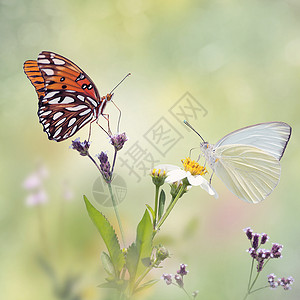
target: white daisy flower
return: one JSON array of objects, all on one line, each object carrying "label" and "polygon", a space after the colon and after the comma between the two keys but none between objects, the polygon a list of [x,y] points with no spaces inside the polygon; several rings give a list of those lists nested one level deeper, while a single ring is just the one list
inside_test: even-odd
[{"label": "white daisy flower", "polygon": [[176,182],[181,181],[186,178],[191,186],[199,186],[211,195],[218,199],[218,195],[217,193],[203,176],[207,172],[205,167],[199,165],[196,161],[192,161],[190,158],[186,158],[186,159],[182,161],[184,169],[179,168],[178,166],[168,165],[159,165],[160,169],[165,169],[167,172],[167,177],[165,181],[170,184]]}]

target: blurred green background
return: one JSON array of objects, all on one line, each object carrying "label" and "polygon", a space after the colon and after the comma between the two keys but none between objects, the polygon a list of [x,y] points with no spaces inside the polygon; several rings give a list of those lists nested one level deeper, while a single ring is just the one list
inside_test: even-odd
[{"label": "blurred green background", "polygon": [[[190,291],[199,290],[199,299],[242,299],[246,288],[250,266],[250,259],[245,251],[249,245],[241,229],[250,226],[257,232],[267,232],[271,238],[268,249],[273,241],[284,245],[283,259],[270,262],[256,286],[266,285],[265,274],[274,273],[280,277],[292,275],[296,281],[291,291],[264,289],[251,298],[256,299],[299,299],[300,252],[299,231],[299,168],[300,22],[300,4],[299,0],[203,1],[144,1],[140,0],[98,1],[80,1],[0,0],[0,14],[1,94],[0,98],[1,164],[0,174],[1,184],[0,196],[1,204],[0,291],[1,299],[56,299],[53,289],[53,282],[39,263],[38,257],[42,256],[55,271],[59,286],[70,276],[78,276],[73,291],[84,299],[110,299],[109,292],[96,287],[106,277],[100,261],[100,252],[104,250],[104,245],[86,212],[82,197],[84,193],[116,225],[113,210],[102,206],[93,199],[92,187],[99,174],[90,161],[69,148],[71,140],[59,143],[48,140],[37,117],[37,95],[21,68],[26,59],[35,59],[41,50],[54,51],[74,61],[94,80],[101,95],[105,95],[129,72],[133,73],[115,92],[114,101],[122,111],[121,130],[127,133],[129,140],[120,154],[120,159],[126,159],[126,151],[136,142],[162,163],[180,164],[191,148],[200,144],[195,134],[186,130],[168,111],[187,91],[207,110],[207,115],[191,122],[211,144],[229,132],[251,124],[270,121],[285,121],[293,127],[293,134],[282,161],[282,174],[279,186],[263,203],[252,205],[243,202],[230,193],[217,177],[212,181],[220,196],[216,201],[199,188],[194,188],[181,199],[162,229],[159,238],[171,252],[171,258],[164,262],[164,268],[153,271],[149,278],[160,278],[163,273],[175,273],[180,263],[186,263],[190,272],[186,278],[186,289]],[[140,182],[118,161],[115,170],[126,181],[127,193],[125,200],[119,205],[128,243],[133,241],[137,224],[142,216],[146,203],[153,205],[154,187],[149,176],[142,176]],[[160,154],[143,136],[162,116],[184,137],[164,155]],[[44,166],[49,172],[43,183],[48,202],[40,206],[27,206],[26,199],[31,192],[24,189],[24,180],[40,166]],[[138,299],[186,299],[183,292],[162,282],[140,295]],[[94,125],[91,151],[93,155],[105,149],[111,157],[112,149],[105,134]],[[88,134],[88,126],[75,135],[85,139]],[[111,105],[108,109],[113,119],[118,115]]]}]

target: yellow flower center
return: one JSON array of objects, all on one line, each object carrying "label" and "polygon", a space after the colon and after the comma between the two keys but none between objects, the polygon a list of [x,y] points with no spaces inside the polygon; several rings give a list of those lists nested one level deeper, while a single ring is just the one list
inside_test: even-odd
[{"label": "yellow flower center", "polygon": [[183,163],[184,171],[188,171],[193,175],[203,175],[207,173],[207,171],[205,167],[198,165],[200,164],[193,160],[192,161],[189,157],[180,161]]},{"label": "yellow flower center", "polygon": [[166,172],[165,170],[157,169],[152,169],[151,175],[154,177],[162,177],[166,176]]}]

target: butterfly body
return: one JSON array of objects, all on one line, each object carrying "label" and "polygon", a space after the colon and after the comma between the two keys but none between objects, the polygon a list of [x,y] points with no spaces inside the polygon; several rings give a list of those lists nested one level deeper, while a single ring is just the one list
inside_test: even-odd
[{"label": "butterfly body", "polygon": [[75,64],[66,58],[58,54],[47,51],[42,51],[38,56],[37,60],[29,60],[24,63],[24,71],[27,76],[35,88],[39,99],[38,108],[38,114],[39,120],[48,136],[49,140],[62,141],[72,136],[85,125],[97,119],[102,115],[104,116],[104,111],[106,104],[112,99],[112,94],[108,94],[101,98],[98,91],[90,77]]},{"label": "butterfly body", "polygon": [[214,172],[225,184],[231,192],[244,201],[252,203],[257,203],[263,200],[272,192],[279,182],[281,170],[280,161],[285,150],[291,134],[291,128],[288,124],[281,122],[269,122],[246,127],[235,131],[227,135],[221,139],[214,145],[204,142],[200,144],[200,148],[206,161]]}]

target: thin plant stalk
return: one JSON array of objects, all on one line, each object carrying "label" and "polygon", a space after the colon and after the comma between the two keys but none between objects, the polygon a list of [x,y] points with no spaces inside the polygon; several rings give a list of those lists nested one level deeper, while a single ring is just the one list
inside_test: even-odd
[{"label": "thin plant stalk", "polygon": [[254,259],[253,257],[252,261],[250,273],[248,285],[248,292],[250,287],[252,276],[254,263]]},{"label": "thin plant stalk", "polygon": [[125,242],[124,233],[121,221],[118,210],[117,206],[112,190],[111,183],[107,183],[110,194],[114,209],[115,213],[118,223],[121,235],[123,246],[124,248],[126,244]]},{"label": "thin plant stalk", "polygon": [[[125,248],[126,243],[125,242],[124,233],[121,221],[117,207],[117,206],[112,190],[111,183],[107,182],[109,183],[107,183],[110,194],[114,209],[115,213],[118,223],[121,235],[123,245]],[[88,156],[92,161],[95,165],[101,174],[101,170],[99,166],[93,158],[92,158],[89,153]],[[113,163],[113,168],[115,163],[117,153],[116,149],[115,151]],[[112,170],[113,172],[113,169]]]},{"label": "thin plant stalk", "polygon": [[113,161],[111,172],[111,174],[113,174],[115,163],[117,154],[117,150],[115,149]]},{"label": "thin plant stalk", "polygon": [[133,293],[137,288],[138,286],[141,282],[146,276],[153,268],[157,262],[158,261],[157,259],[142,273],[135,283],[133,289]]},{"label": "thin plant stalk", "polygon": [[[184,287],[180,287],[185,293],[189,299],[193,299],[192,298],[188,293]],[[173,283],[172,284],[176,286],[178,285],[174,283]]]},{"label": "thin plant stalk", "polygon": [[154,215],[153,228],[155,229],[156,224],[158,216],[158,201],[159,191],[160,187],[157,185],[156,184],[155,200],[155,208]]},{"label": "thin plant stalk", "polygon": [[179,198],[180,198],[187,186],[188,185],[184,183],[181,187],[175,198],[172,202],[168,207],[165,213],[159,222],[154,233],[155,234],[160,228],[167,218],[177,202]]},{"label": "thin plant stalk", "polygon": [[89,153],[88,156],[92,161],[95,165],[99,171],[101,175],[101,170],[97,163],[96,162]]}]

